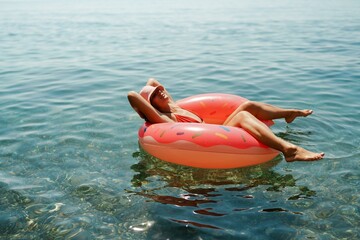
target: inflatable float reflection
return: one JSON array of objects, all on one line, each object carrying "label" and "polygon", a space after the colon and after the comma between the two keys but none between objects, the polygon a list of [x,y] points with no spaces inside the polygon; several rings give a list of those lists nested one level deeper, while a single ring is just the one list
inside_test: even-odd
[{"label": "inflatable float reflection", "polygon": [[[143,151],[133,153],[133,157],[141,160],[131,167],[133,171],[138,173],[133,176],[132,183],[135,188],[141,187],[142,191],[127,191],[130,193],[140,195],[159,203],[179,206],[200,208],[201,204],[216,204],[218,198],[222,196],[218,189],[228,192],[241,192],[242,198],[251,200],[251,195],[246,194],[247,191],[260,186],[266,186],[266,191],[271,192],[281,192],[284,188],[293,187],[297,189],[296,193],[288,197],[287,200],[295,200],[313,197],[316,193],[305,186],[297,186],[295,178],[290,174],[281,174],[271,169],[281,161],[281,157],[276,158],[272,161],[262,164],[246,168],[230,169],[206,169],[192,168],[176,165],[159,160]],[[177,189],[183,193],[180,194],[168,195],[158,194],[159,190],[168,188]],[[208,209],[199,209],[199,214],[210,215],[212,214],[221,216],[224,213],[213,213]],[[152,186],[151,182],[153,177],[157,177],[160,181],[156,180],[157,183],[161,183],[161,186],[147,188],[148,184]]]}]

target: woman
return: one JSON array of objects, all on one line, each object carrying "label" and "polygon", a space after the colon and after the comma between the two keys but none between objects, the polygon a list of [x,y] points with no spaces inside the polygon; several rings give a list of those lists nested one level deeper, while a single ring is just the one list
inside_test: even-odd
[{"label": "woman", "polygon": [[[283,153],[287,162],[298,161],[310,161],[319,160],[324,157],[325,153],[315,153],[290,143],[276,136],[264,123],[259,120],[270,120],[284,118],[287,123],[291,123],[296,117],[306,117],[314,112],[311,110],[284,109],[260,102],[247,101],[239,106],[225,121],[222,125],[240,127],[244,129],[259,141],[266,145]],[[179,107],[166,90],[156,79],[150,78],[146,86],[138,93],[132,91],[128,93],[128,99],[131,105],[138,114],[143,118],[152,123],[179,122],[189,122],[204,123],[201,118],[193,113]]]}]

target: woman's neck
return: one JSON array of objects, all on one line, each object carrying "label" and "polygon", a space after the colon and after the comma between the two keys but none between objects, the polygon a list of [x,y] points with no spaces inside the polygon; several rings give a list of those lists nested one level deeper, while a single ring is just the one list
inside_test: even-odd
[{"label": "woman's neck", "polygon": [[179,108],[180,109],[182,108],[178,106],[175,102],[171,101],[170,100],[167,104],[161,107],[160,106],[158,110],[162,112],[163,113],[173,113],[178,112]]}]

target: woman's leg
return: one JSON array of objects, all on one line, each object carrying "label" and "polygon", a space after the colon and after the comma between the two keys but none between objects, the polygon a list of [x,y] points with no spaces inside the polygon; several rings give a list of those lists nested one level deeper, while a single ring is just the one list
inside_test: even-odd
[{"label": "woman's leg", "polygon": [[[238,113],[242,111],[246,111],[250,113],[257,118],[261,120],[271,120],[275,119],[286,118],[285,119],[287,123],[291,123],[294,119],[300,116],[305,117],[313,113],[313,111],[311,110],[285,109],[281,108],[268,104],[259,102],[247,101],[239,106],[229,117],[228,119],[230,119]],[[225,120],[224,125],[228,124]]]},{"label": "woman's leg", "polygon": [[231,115],[227,120],[227,126],[233,126],[242,128],[248,132],[255,138],[264,144],[270,147],[280,151],[284,154],[286,161],[309,161],[322,159],[325,153],[317,153],[311,152],[300,147],[290,143],[276,136],[265,124],[260,121],[253,115],[247,111],[241,111],[231,117]]}]

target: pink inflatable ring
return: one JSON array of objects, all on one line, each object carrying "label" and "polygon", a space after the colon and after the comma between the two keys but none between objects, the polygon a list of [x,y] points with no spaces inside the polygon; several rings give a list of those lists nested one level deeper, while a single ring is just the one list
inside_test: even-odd
[{"label": "pink inflatable ring", "polygon": [[[261,143],[241,128],[225,126],[221,125],[234,110],[247,99],[238,96],[226,94],[200,94],[184,99],[177,102],[181,107],[195,113],[207,123],[164,123],[156,124],[144,123],[139,129],[138,134],[140,146],[147,152],[155,157],[165,161],[177,164],[199,168],[216,169],[236,168],[249,166],[263,163],[272,159],[277,156],[279,152]],[[264,122],[269,126],[273,124],[272,120]]]}]

